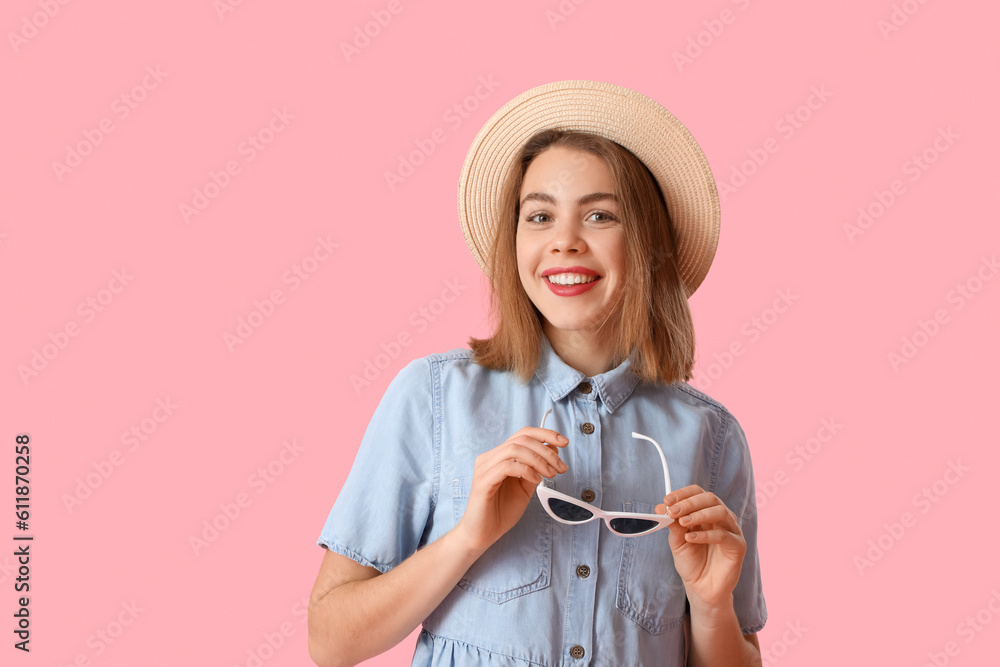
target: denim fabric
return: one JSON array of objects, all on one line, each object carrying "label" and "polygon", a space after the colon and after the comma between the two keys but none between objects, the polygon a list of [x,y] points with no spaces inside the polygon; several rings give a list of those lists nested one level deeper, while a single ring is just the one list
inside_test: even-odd
[{"label": "denim fabric", "polygon": [[[652,443],[630,437],[633,430],[653,438],[664,449],[674,490],[695,482],[719,496],[738,516],[748,547],[733,600],[743,634],[759,632],[766,620],[757,547],[757,520],[750,453],[741,426],[722,405],[683,382],[670,385],[640,383],[627,361],[605,373],[588,378],[561,360],[543,335],[540,362],[534,377],[524,386],[512,373],[487,370],[472,362],[470,350],[458,349],[412,361],[390,383],[368,426],[352,468],[317,543],[384,573],[455,526],[465,510],[476,456],[495,447],[523,426],[538,426],[545,409],[554,409],[545,424],[570,438],[560,454],[569,468],[546,485],[579,498],[586,489],[597,494],[592,503],[607,510],[651,512],[664,496],[662,466]],[[626,539],[610,532],[601,520],[573,527],[553,521],[534,497],[519,522],[475,563],[423,624],[412,665],[569,666],[633,666],[682,667],[685,653],[683,622],[686,602],[682,583],[674,568],[666,530]],[[576,645],[585,650],[582,659],[570,656]],[[579,390],[583,380],[593,385],[589,394]],[[577,574],[579,565],[590,567],[589,577]],[[588,435],[581,428],[586,422],[594,426]]]}]

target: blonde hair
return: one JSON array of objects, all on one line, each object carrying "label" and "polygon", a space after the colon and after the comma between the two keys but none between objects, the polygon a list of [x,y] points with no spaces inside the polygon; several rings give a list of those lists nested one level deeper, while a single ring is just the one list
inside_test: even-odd
[{"label": "blonde hair", "polygon": [[527,141],[502,184],[500,195],[500,218],[488,261],[490,269],[490,312],[495,325],[493,336],[483,339],[469,338],[474,362],[486,368],[514,371],[523,383],[527,383],[537,367],[543,331],[541,314],[527,296],[519,277],[516,252],[516,232],[520,212],[519,197],[527,167],[543,151],[557,146],[589,152],[603,159],[612,174],[623,223],[626,269],[618,314],[613,323],[616,365],[636,351],[631,367],[642,381],[669,383],[690,379],[695,349],[694,327],[685,289],[680,278],[675,253],[676,237],[661,190],[646,166],[628,150],[612,141],[596,134],[551,129],[537,133]]}]

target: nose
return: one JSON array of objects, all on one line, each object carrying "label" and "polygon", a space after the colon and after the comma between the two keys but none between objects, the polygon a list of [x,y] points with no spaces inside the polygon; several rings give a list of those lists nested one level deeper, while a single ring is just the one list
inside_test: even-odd
[{"label": "nose", "polygon": [[564,219],[553,226],[553,233],[549,245],[549,251],[554,253],[578,254],[585,251],[587,247],[584,239],[581,233],[582,229],[580,225],[570,219]]}]

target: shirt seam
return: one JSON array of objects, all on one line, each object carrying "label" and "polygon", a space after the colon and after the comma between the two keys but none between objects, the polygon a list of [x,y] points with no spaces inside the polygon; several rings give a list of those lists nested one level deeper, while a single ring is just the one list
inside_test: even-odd
[{"label": "shirt seam", "polygon": [[439,365],[428,358],[428,370],[432,400],[432,428],[433,450],[433,469],[432,490],[430,503],[429,516],[434,516],[439,496],[442,461],[441,462],[443,409],[442,404],[442,390]]},{"label": "shirt seam", "polygon": [[[622,385],[619,392],[615,392],[610,386],[608,390],[611,394],[605,404],[611,414],[623,404],[628,397],[634,392],[635,388],[639,383],[640,379],[637,375],[630,374],[630,377],[620,378],[618,384]],[[629,387],[629,381],[632,381]]]},{"label": "shirt seam", "polygon": [[728,411],[723,410],[720,415],[722,422],[719,429],[719,434],[714,445],[714,454],[709,473],[709,491],[715,492],[717,485],[717,476],[722,460],[724,444],[725,444],[731,422],[730,416]]},{"label": "shirt seam", "polygon": [[674,384],[680,391],[697,398],[723,412],[728,412],[727,408],[716,400],[692,387],[688,384],[683,382],[678,382]]},{"label": "shirt seam", "polygon": [[717,478],[723,455],[723,451],[732,420],[732,415],[722,404],[703,393],[684,383],[677,383],[676,386],[679,390],[704,402],[715,409],[716,415],[720,420],[719,434],[713,444],[713,455],[709,470],[709,491],[714,493],[717,487]]},{"label": "shirt seam", "polygon": [[[729,430],[734,419],[729,411],[721,403],[685,384],[678,383],[677,386],[681,391],[701,400],[715,408],[721,421],[719,432],[720,434],[713,446],[713,458],[709,468],[709,491],[715,492],[718,472],[724,454],[723,450],[728,437]],[[766,625],[767,615],[765,610],[763,617],[757,624],[745,626],[740,625],[742,635],[747,635],[759,632]]]},{"label": "shirt seam", "polygon": [[439,639],[474,648],[492,655],[502,656],[514,660],[520,661],[529,665],[533,665],[539,667],[549,667],[548,665],[528,659],[491,650],[481,646],[465,641],[429,631],[426,627],[421,630],[433,639]]},{"label": "shirt seam", "polygon": [[425,359],[432,363],[434,362],[461,359],[471,361],[471,350],[465,349],[459,349],[456,351],[451,351],[439,353],[434,353],[426,356]]},{"label": "shirt seam", "polygon": [[549,394],[553,401],[554,402],[561,400],[570,393],[571,393],[578,383],[570,386],[570,388],[558,394],[555,385],[550,385],[542,376],[537,368],[536,369],[534,375],[539,381]]},{"label": "shirt seam", "polygon": [[366,558],[357,552],[339,543],[320,538],[316,544],[325,547],[329,550],[349,558],[366,567],[372,567],[378,570],[383,574],[391,570],[395,566],[392,564],[388,564],[372,561]]}]

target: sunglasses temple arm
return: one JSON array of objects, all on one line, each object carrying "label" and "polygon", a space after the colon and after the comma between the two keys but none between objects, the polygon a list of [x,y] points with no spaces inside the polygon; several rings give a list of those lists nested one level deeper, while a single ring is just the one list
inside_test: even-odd
[{"label": "sunglasses temple arm", "polygon": [[656,441],[649,437],[632,431],[632,436],[635,438],[641,438],[653,443],[657,450],[662,463],[665,485],[665,496],[671,494],[671,487],[669,478],[668,467],[666,459],[662,449]]},{"label": "sunglasses temple arm", "polygon": [[[635,432],[631,432],[633,437],[647,440],[653,444],[656,448],[660,458],[664,475],[665,491],[665,495],[669,495],[671,488],[668,467],[665,456],[660,446],[656,441],[649,437]],[[540,428],[545,428],[545,423],[548,416],[553,410],[549,409],[545,413],[541,422]],[[544,478],[540,483],[544,483]]]}]

